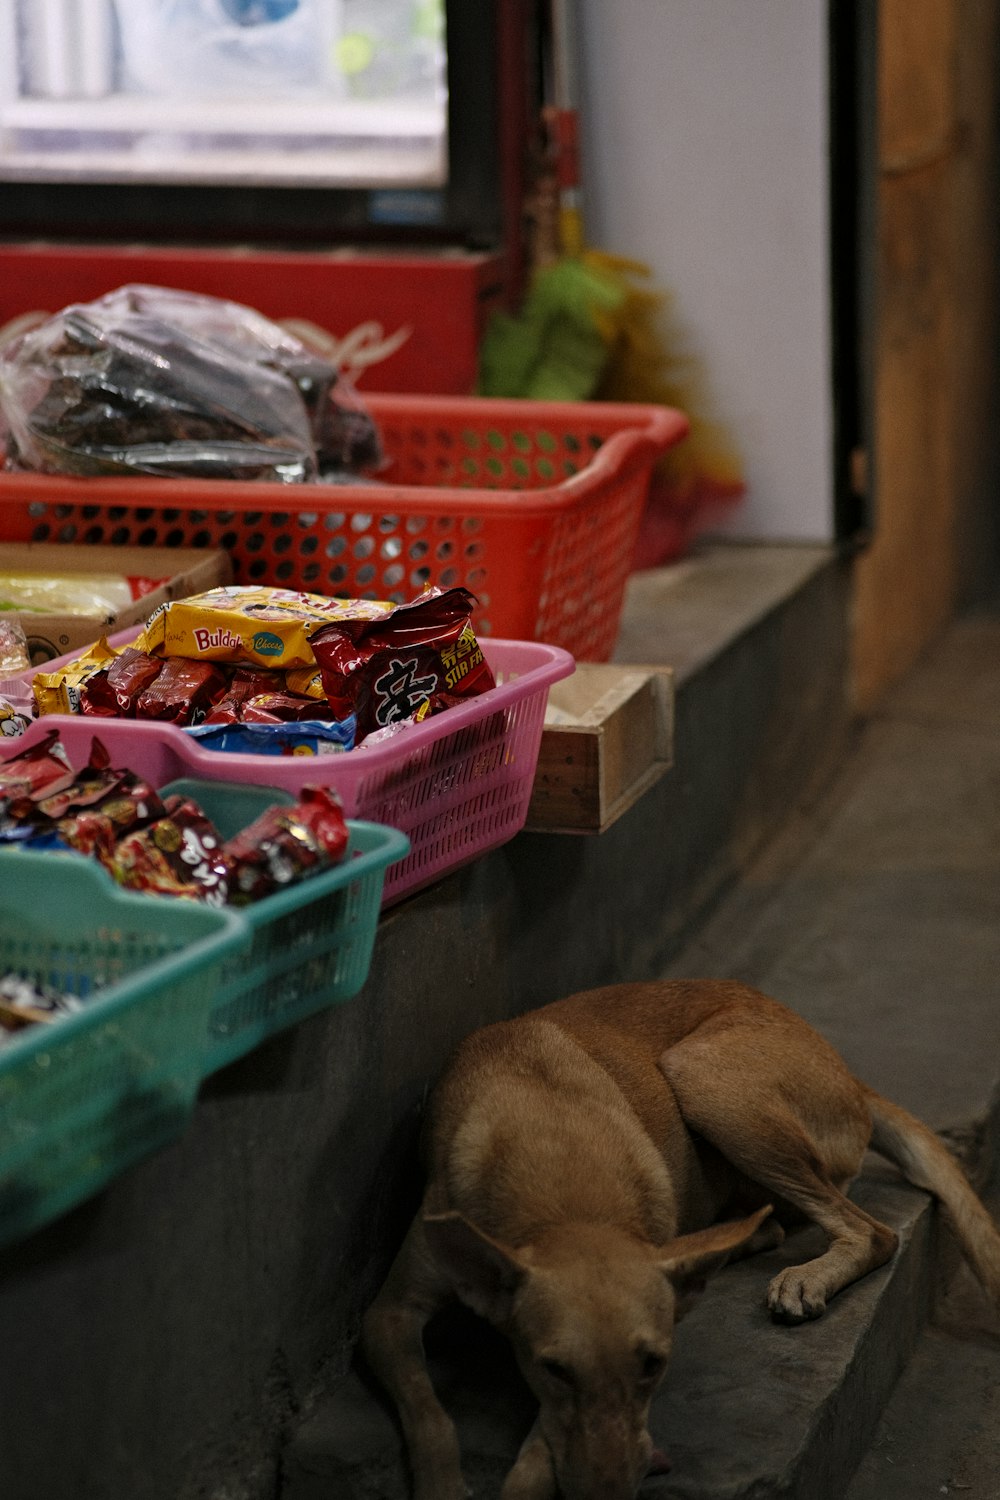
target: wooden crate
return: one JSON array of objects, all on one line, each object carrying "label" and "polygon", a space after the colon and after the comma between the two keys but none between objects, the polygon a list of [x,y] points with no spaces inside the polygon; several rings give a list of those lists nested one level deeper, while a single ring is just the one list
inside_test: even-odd
[{"label": "wooden crate", "polygon": [[528,830],[576,833],[600,833],[610,826],[664,774],[672,763],[673,719],[673,685],[671,668],[579,663],[574,674],[550,688],[537,771],[526,826]]}]

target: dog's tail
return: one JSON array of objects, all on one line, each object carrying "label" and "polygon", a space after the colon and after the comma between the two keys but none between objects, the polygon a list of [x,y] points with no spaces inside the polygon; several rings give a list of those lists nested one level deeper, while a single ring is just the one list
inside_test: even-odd
[{"label": "dog's tail", "polygon": [[910,1182],[932,1193],[940,1202],[962,1250],[976,1276],[996,1306],[1000,1309],[1000,1233],[986,1209],[968,1182],[962,1169],[952,1154],[936,1134],[908,1112],[866,1088],[866,1095],[873,1122],[872,1148],[892,1161]]}]

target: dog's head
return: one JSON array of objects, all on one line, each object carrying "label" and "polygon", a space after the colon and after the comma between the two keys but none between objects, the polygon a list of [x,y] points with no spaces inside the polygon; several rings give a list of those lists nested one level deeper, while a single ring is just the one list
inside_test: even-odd
[{"label": "dog's head", "polygon": [[424,1226],[432,1252],[449,1277],[460,1299],[510,1338],[523,1374],[539,1402],[539,1418],[563,1500],[633,1500],[651,1461],[652,1443],[647,1430],[649,1404],[668,1364],[674,1326],[711,1273],[748,1239],[771,1210],[765,1209],[747,1219],[719,1225],[654,1246],[608,1225],[567,1225],[547,1230],[529,1245],[514,1249],[495,1241],[455,1212],[425,1217]]}]

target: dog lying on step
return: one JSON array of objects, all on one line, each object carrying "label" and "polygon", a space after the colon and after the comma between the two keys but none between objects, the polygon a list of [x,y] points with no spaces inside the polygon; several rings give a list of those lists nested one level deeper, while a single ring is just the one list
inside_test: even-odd
[{"label": "dog lying on step", "polygon": [[465,1500],[456,1431],[434,1394],[423,1357],[422,1331],[429,1318],[454,1294],[509,1337],[525,1379],[538,1400],[538,1416],[502,1489],[503,1500],[632,1500],[649,1467],[664,1467],[646,1430],[650,1400],[668,1365],[674,1324],[709,1273],[732,1257],[781,1243],[786,1223],[813,1221],[830,1237],[824,1254],[778,1274],[766,1292],[773,1317],[790,1324],[817,1317],[841,1288],[891,1259],[898,1237],[843,1196],[869,1145],[942,1202],[966,1258],[993,1299],[1000,1304],[1000,1235],[949,1153],[933,1132],[853,1078],[835,1051],[799,1017],[757,991],[730,981],[623,984],[577,994],[519,1018],[485,1027],[461,1042],[433,1096],[426,1136],[428,1182],[423,1205],[363,1326],[363,1354],[400,1411],[417,1500]]}]

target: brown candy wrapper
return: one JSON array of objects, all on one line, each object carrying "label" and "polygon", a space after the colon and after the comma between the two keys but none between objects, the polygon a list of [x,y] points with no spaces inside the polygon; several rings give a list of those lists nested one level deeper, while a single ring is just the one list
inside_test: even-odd
[{"label": "brown candy wrapper", "polygon": [[444,591],[432,590],[376,619],[343,619],[320,627],[309,637],[333,717],[343,719],[353,712],[357,717],[357,738],[359,742],[369,733],[424,713],[434,713],[495,686],[495,681],[470,624],[475,599],[466,589],[456,588]]},{"label": "brown candy wrapper", "polygon": [[248,700],[243,707],[241,722],[248,724],[322,720],[328,716],[329,710],[326,704],[311,698],[304,698],[294,694],[276,692],[262,694]]},{"label": "brown candy wrapper", "polygon": [[218,667],[208,662],[198,662],[176,657],[165,660],[159,673],[148,687],[138,695],[135,707],[137,718],[171,722],[182,725],[200,723],[215,701],[222,697],[226,689],[226,676]]},{"label": "brown candy wrapper", "polygon": [[238,667],[234,670],[224,694],[210,708],[202,723],[209,724],[229,724],[242,720],[245,703],[263,694],[281,691],[284,683],[283,675],[259,667]]},{"label": "brown candy wrapper", "polygon": [[126,647],[104,673],[97,673],[81,690],[81,708],[84,713],[100,713],[116,717],[135,717],[139,700],[144,692],[151,687],[163,668],[163,661],[131,647]]}]

